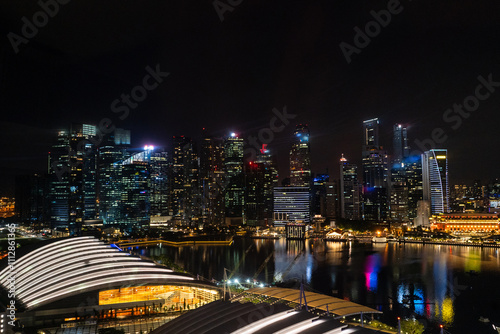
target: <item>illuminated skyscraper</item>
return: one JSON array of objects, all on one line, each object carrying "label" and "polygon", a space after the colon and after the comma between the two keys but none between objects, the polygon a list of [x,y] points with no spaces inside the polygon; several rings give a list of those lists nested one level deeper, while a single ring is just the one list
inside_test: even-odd
[{"label": "illuminated skyscraper", "polygon": [[71,235],[79,235],[82,224],[85,219],[93,219],[97,218],[96,177],[96,148],[88,140],[96,135],[96,127],[90,124],[71,124],[70,131],[59,131],[57,144],[53,146],[49,155],[50,175],[50,189],[49,193],[51,208],[51,223],[52,227],[68,228]]},{"label": "illuminated skyscraper", "polygon": [[379,141],[378,118],[363,121],[363,143],[362,150],[363,182],[363,218],[366,220],[383,220],[387,219],[388,213],[388,158],[387,154],[379,145]]},{"label": "illuminated skyscraper", "polygon": [[309,138],[310,136],[307,125],[299,124],[294,131],[292,141],[292,146],[290,152],[290,186],[299,187],[311,187],[311,173],[310,150]]},{"label": "illuminated skyscraper", "polygon": [[340,202],[341,218],[352,220],[360,220],[360,205],[359,201],[360,199],[358,177],[358,172],[357,165],[350,164],[343,155],[340,161]]},{"label": "illuminated skyscraper", "polygon": [[224,169],[224,141],[219,138],[215,138],[204,135],[201,146],[200,157],[200,184],[202,196],[202,218],[204,223],[215,225],[220,225],[225,223],[225,215],[224,198],[225,184],[224,178],[225,174]]},{"label": "illuminated skyscraper", "polygon": [[446,149],[433,149],[422,154],[422,167],[423,189],[423,199],[430,202],[431,214],[448,213],[450,208],[449,193],[448,170],[448,158]]},{"label": "illuminated skyscraper", "polygon": [[236,225],[243,224],[244,208],[245,203],[244,196],[245,192],[244,191],[245,182],[243,170],[243,160],[244,144],[243,139],[239,137],[236,133],[231,133],[231,135],[225,139],[224,148],[224,167],[226,180],[225,199],[225,209],[226,223]]},{"label": "illuminated skyscraper", "polygon": [[201,195],[199,190],[198,175],[198,162],[195,145],[190,138],[183,136],[174,136],[172,142],[171,163],[171,173],[169,182],[170,194],[170,210],[172,215],[178,219],[186,223],[191,223],[193,219],[198,219],[201,209]]},{"label": "illuminated skyscraper", "polygon": [[169,194],[168,189],[168,169],[169,165],[168,158],[168,153],[160,149],[155,148],[150,155],[150,165],[151,169],[150,180],[150,216],[169,216],[168,196]]},{"label": "illuminated skyscraper", "polygon": [[408,145],[407,132],[407,128],[401,124],[395,124],[393,128],[393,161],[397,163],[401,163],[406,158],[409,156],[410,148]]},{"label": "illuminated skyscraper", "polygon": [[408,156],[410,151],[407,140],[407,128],[400,124],[396,124],[393,128],[393,159],[391,162],[390,197],[390,219],[393,221],[398,221],[400,222],[409,220],[408,193],[408,187],[406,174],[405,161]]},{"label": "illuminated skyscraper", "polygon": [[97,164],[97,197],[99,205],[99,219],[102,219],[104,224],[119,224],[120,213],[122,186],[122,173],[121,162],[127,158],[129,154],[127,150],[130,144],[130,130],[116,129],[114,132],[106,136],[98,149]]}]

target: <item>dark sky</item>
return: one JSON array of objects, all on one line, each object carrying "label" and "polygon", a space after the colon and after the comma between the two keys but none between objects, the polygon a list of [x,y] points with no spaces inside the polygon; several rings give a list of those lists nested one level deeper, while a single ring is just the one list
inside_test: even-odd
[{"label": "dark sky", "polygon": [[[361,28],[374,19],[370,12],[388,9],[388,1],[277,1],[243,0],[220,20],[212,1],[113,1],[72,0],[60,6],[58,12],[15,52],[7,36],[11,32],[22,36],[23,16],[30,22],[41,7],[36,1],[5,0],[0,3],[0,133],[3,153],[0,158],[0,195],[13,193],[13,175],[46,169],[47,154],[58,130],[73,122],[97,123],[104,118],[110,118],[115,126],[131,129],[133,146],[148,144],[166,145],[170,136],[182,134],[198,138],[203,126],[216,136],[235,131],[245,137],[269,126],[273,107],[297,115],[292,123],[308,123],[310,128],[313,172],[324,172],[328,166],[331,174],[337,175],[339,154],[344,153],[349,160],[359,163],[361,154],[362,120],[374,117],[380,118],[382,144],[390,151],[392,125],[397,122],[408,124],[410,141],[428,139],[435,128],[443,128],[448,138],[439,147],[449,148],[450,179],[454,182],[468,182],[479,177],[484,182],[498,176],[498,126],[500,119],[500,86],[455,130],[443,120],[444,111],[474,94],[479,75],[500,81],[500,2],[476,0],[404,0],[399,3],[400,12],[391,16],[391,20],[348,64],[339,46],[342,41],[354,45],[355,26]],[[147,73],[145,67],[157,67],[171,74],[122,120],[110,108],[111,102],[141,83]],[[277,155],[282,178],[287,175],[289,138],[294,127],[290,124],[268,145]]]}]

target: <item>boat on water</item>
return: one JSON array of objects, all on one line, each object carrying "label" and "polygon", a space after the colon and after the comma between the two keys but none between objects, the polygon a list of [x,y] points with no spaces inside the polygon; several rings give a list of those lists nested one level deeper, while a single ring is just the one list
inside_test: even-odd
[{"label": "boat on water", "polygon": [[372,243],[386,243],[388,242],[387,237],[383,236],[374,236],[372,239]]},{"label": "boat on water", "polygon": [[386,237],[387,241],[388,242],[396,242],[399,240],[393,235],[389,235]]}]

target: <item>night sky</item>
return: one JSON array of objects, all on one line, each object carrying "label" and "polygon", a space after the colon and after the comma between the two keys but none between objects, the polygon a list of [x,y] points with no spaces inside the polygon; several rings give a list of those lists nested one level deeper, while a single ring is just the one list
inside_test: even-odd
[{"label": "night sky", "polygon": [[[204,126],[213,135],[226,135],[233,130],[245,138],[270,125],[274,108],[298,115],[280,132],[275,134],[269,147],[277,156],[281,177],[287,177],[290,136],[296,123],[308,123],[310,128],[313,172],[338,175],[338,161],[342,152],[351,162],[361,161],[362,120],[380,117],[381,144],[390,151],[392,147],[391,127],[397,122],[409,125],[410,143],[415,150],[414,140],[428,139],[435,128],[442,128],[448,138],[436,147],[449,149],[450,180],[454,183],[481,179],[484,183],[499,176],[498,127],[500,119],[500,87],[487,98],[454,130],[443,118],[444,111],[474,95],[479,75],[500,83],[500,1],[465,0],[461,1],[410,0],[394,1],[292,1],[230,0],[232,11],[225,11],[221,21],[212,1],[117,1],[67,0],[36,34],[18,45],[17,54],[8,38],[9,32],[22,36],[23,17],[33,23],[33,15],[42,9],[36,1],[5,0],[0,3],[0,130],[2,153],[0,160],[0,195],[13,195],[13,176],[46,169],[48,152],[56,137],[57,130],[68,127],[71,122],[97,123],[104,118],[110,118],[115,126],[132,130],[132,145],[138,147],[150,144],[167,146],[171,135],[186,135],[198,139]],[[123,121],[110,107],[113,101],[143,82],[148,66],[170,73]],[[354,46],[355,26],[363,30],[368,22],[375,20],[370,11],[387,10],[388,6],[397,8],[390,21],[347,61],[339,45],[344,42]]]}]

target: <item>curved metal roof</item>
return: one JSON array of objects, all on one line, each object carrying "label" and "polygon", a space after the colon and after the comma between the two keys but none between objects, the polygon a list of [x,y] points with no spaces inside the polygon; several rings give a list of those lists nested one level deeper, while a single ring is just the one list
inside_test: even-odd
[{"label": "curved metal roof", "polygon": [[156,282],[167,284],[174,281],[194,281],[192,277],[174,272],[169,269],[141,259],[122,251],[92,237],[73,237],[75,238],[58,239],[48,244],[34,250],[16,260],[12,271],[7,267],[0,271],[0,285],[8,291],[11,278],[15,277],[15,288],[16,299],[27,309],[35,308],[72,295],[92,290],[107,288],[113,288],[122,284],[129,285]]},{"label": "curved metal roof", "polygon": [[[327,312],[327,305],[328,307],[328,311],[336,316],[348,316],[363,313],[383,313],[379,311],[368,307],[345,300],[313,292],[305,291],[305,296],[308,307],[316,308]],[[260,295],[285,301],[298,303],[300,299],[300,290],[281,288],[255,288],[244,291],[244,294]]]}]

